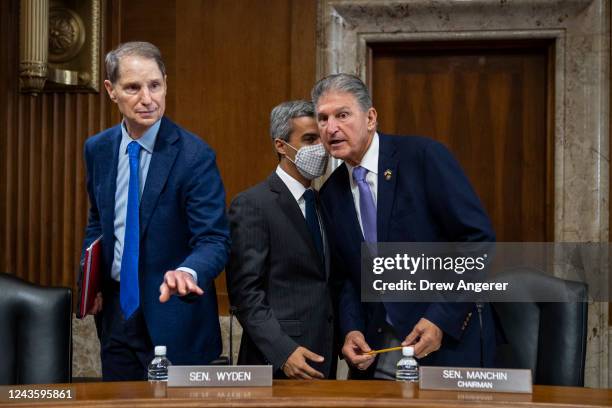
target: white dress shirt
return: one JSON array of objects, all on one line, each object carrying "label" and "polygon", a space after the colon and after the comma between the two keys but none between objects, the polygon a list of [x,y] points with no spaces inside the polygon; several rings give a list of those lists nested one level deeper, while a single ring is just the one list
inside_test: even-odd
[{"label": "white dress shirt", "polygon": [[[287,187],[293,196],[299,207],[305,219],[306,217],[306,213],[305,200],[303,196],[306,189],[300,182],[295,179],[282,169],[279,164],[276,169],[276,173],[281,179]],[[323,248],[325,252],[326,237],[322,228],[322,223],[318,208],[317,210],[317,217],[319,222],[319,226],[323,243]]]},{"label": "white dress shirt", "polygon": [[[377,208],[378,167],[379,155],[379,137],[377,132],[373,135],[373,139],[360,164],[358,165],[368,170],[366,177],[366,181],[369,186],[373,196],[374,202]],[[350,186],[357,215],[360,227],[363,235],[363,225],[361,219],[359,195],[359,190],[357,184],[354,180],[352,175],[354,167],[345,162],[349,173]],[[387,313],[385,316],[386,322],[392,325],[392,323]]]},{"label": "white dress shirt", "polygon": [[298,204],[304,217],[306,217],[305,199],[304,199],[303,195],[306,189],[302,184],[287,173],[282,169],[279,164],[276,169],[276,173],[281,179],[287,187],[291,193]]}]

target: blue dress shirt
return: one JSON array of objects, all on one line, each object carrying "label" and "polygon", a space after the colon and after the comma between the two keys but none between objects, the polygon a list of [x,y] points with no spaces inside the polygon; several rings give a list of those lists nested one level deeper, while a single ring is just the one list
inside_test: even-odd
[{"label": "blue dress shirt", "polygon": [[[123,253],[126,221],[128,195],[129,177],[130,173],[129,168],[129,158],[127,152],[127,147],[130,142],[134,140],[130,136],[126,128],[125,122],[123,122],[121,127],[122,135],[118,157],[117,173],[115,194],[114,243],[114,255],[111,270],[111,276],[115,281],[120,281],[121,262]],[[140,199],[144,190],[147,176],[152,157],[157,136],[161,122],[160,120],[150,127],[140,138],[136,140],[141,146],[140,157],[139,181],[140,191]],[[197,284],[197,273],[191,268],[181,267],[176,269],[190,273]]]}]

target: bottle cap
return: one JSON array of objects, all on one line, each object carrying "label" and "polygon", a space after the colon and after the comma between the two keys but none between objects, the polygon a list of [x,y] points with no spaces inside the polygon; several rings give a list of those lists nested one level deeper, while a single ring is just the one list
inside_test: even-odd
[{"label": "bottle cap", "polygon": [[165,356],[166,354],[166,346],[164,345],[158,345],[160,346],[155,346],[154,350],[155,356]]},{"label": "bottle cap", "polygon": [[406,346],[402,348],[402,355],[406,357],[410,357],[414,355],[414,347],[412,346]]}]

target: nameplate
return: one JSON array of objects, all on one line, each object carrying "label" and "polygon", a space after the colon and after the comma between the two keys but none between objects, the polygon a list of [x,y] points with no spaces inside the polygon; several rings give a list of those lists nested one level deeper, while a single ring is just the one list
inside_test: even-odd
[{"label": "nameplate", "polygon": [[272,386],[272,366],[177,366],[169,366],[167,387],[245,387],[268,386]]},{"label": "nameplate", "polygon": [[423,367],[420,367],[420,378],[419,385],[420,389],[438,390],[471,391],[501,392],[520,393],[532,393],[532,377],[531,370],[525,369],[496,369],[474,368],[430,367]]}]

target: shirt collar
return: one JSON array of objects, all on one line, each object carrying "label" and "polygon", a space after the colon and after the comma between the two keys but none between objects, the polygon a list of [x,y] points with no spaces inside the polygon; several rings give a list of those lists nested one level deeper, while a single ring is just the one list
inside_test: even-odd
[{"label": "shirt collar", "polygon": [[[150,127],[145,132],[137,141],[146,151],[152,154],[161,123],[161,119],[156,122]],[[125,120],[123,120],[121,125],[122,137],[122,151],[126,151],[124,150],[127,149],[127,144],[134,140],[129,135],[126,126]]]},{"label": "shirt collar", "polygon": [[[368,149],[364,155],[360,164],[359,165],[375,175],[379,174],[378,173],[379,145],[379,136],[377,132],[375,132],[371,143]],[[352,171],[354,167],[347,162],[345,162],[346,165],[350,175],[352,179]]]},{"label": "shirt collar", "polygon": [[276,173],[281,179],[294,197],[297,202],[303,195],[306,189],[302,184],[287,173],[282,169],[279,164],[276,169]]}]

